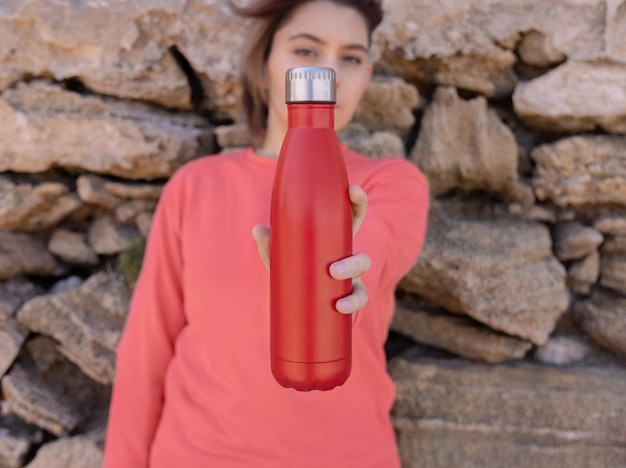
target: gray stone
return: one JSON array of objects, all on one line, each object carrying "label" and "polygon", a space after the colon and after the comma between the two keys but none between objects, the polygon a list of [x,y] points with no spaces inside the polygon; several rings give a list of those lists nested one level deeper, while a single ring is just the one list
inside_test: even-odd
[{"label": "gray stone", "polygon": [[472,17],[471,6],[456,4],[450,4],[444,9],[435,4],[422,0],[409,3],[398,0],[386,0],[386,17],[376,32],[374,39],[375,46],[381,56],[377,64],[378,69],[388,74],[398,74],[411,82],[427,81],[442,85],[453,86],[472,90],[488,96],[505,95],[511,92],[515,83],[515,75],[512,69],[515,59],[513,52],[498,47],[487,35],[475,21],[469,21]]},{"label": "gray stone", "polygon": [[73,275],[72,276],[66,277],[54,283],[48,292],[48,295],[52,295],[63,292],[68,291],[77,287],[84,283],[83,279],[77,276]]},{"label": "gray stone", "polygon": [[596,343],[612,352],[622,356],[626,356],[626,297],[618,295],[609,291],[599,289],[594,291],[588,300],[577,302],[574,307],[575,317],[581,327]]},{"label": "gray stone", "polygon": [[626,63],[626,43],[623,41],[626,36],[626,11],[622,0],[606,0],[607,14],[606,13],[605,52],[610,59],[624,63]]},{"label": "gray stone", "polygon": [[624,444],[624,422],[626,418],[626,371],[622,368],[576,367],[567,368],[519,363],[488,365],[457,360],[424,359],[411,362],[397,358],[390,365],[390,372],[396,384],[397,392],[393,415],[403,467],[426,468],[514,467],[519,468],[543,467],[558,468],[617,467],[626,464],[626,448]]},{"label": "gray stone", "polygon": [[0,280],[0,319],[10,317],[19,309],[23,303],[35,296],[41,292],[32,282],[22,277],[15,277],[3,282]]},{"label": "gray stone", "polygon": [[529,82],[518,84],[513,95],[513,102],[516,113],[530,125],[552,131],[560,131],[577,132],[593,130],[600,128],[611,133],[626,133],[626,63],[620,64],[600,61],[594,62],[579,62],[570,60],[557,68]]},{"label": "gray stone", "polygon": [[558,224],[555,229],[555,241],[554,248],[556,256],[562,261],[580,259],[596,251],[598,246],[603,242],[604,236],[594,228],[584,225],[579,222],[567,222]]},{"label": "gray stone", "polygon": [[[81,170],[135,179],[150,179],[167,177],[185,162],[211,149],[211,131],[205,120],[193,114],[168,112],[137,103],[123,102],[71,92],[49,83],[36,81],[5,90],[0,98],[0,119],[4,123],[0,129],[0,171],[41,172],[57,165],[72,170]],[[55,145],[49,145],[50,134],[55,136]]]},{"label": "gray stone", "polygon": [[58,436],[69,432],[79,423],[80,419],[78,412],[67,402],[53,394],[39,379],[36,375],[27,373],[21,366],[15,365],[9,374],[5,375],[1,382],[3,395],[5,399],[2,403],[2,410],[18,416],[28,423],[34,424]]},{"label": "gray stone", "polygon": [[[130,206],[134,206],[140,204],[147,207],[146,209],[153,209],[161,194],[162,189],[162,185],[152,184],[128,183],[115,182],[99,176],[91,174],[86,174],[79,177],[77,181],[77,191],[82,200],[86,203],[103,207],[109,209],[114,209],[117,214],[118,205],[127,205],[119,209],[126,212]],[[125,223],[130,221],[119,221]]]},{"label": "gray stone", "polygon": [[552,64],[562,62],[566,57],[564,53],[556,49],[552,43],[550,38],[541,32],[533,30],[523,36],[518,48],[519,54],[523,62],[529,65],[539,67],[548,67]]},{"label": "gray stone", "polygon": [[470,2],[431,2],[427,0],[404,1],[400,0],[386,0],[386,17],[374,38],[374,44],[381,58],[376,68],[391,74],[399,74],[412,82],[427,82],[470,90],[489,96],[509,96],[517,80],[513,68],[516,61],[514,50],[523,35],[534,30],[546,37],[545,43],[550,45],[551,55],[561,54],[574,59],[584,60],[605,54],[605,26],[607,22],[606,7],[602,1],[563,2],[558,0],[513,0],[505,2],[496,2],[489,0],[474,0]]},{"label": "gray stone", "polygon": [[[25,302],[39,293],[38,288],[31,282],[23,278],[12,278],[5,282],[0,282],[0,377],[3,376],[13,363],[19,352],[29,333],[28,329],[18,323],[13,317],[18,308]],[[2,442],[0,438],[0,466],[2,466]]]},{"label": "gray stone", "polygon": [[180,20],[175,26],[176,34],[175,45],[191,66],[200,82],[203,94],[202,106],[213,111],[219,116],[229,117],[236,120],[240,117],[239,78],[239,66],[243,39],[247,31],[247,25],[242,19],[232,14],[223,2],[211,2],[192,0],[184,3]]},{"label": "gray stone", "polygon": [[557,215],[552,207],[547,206],[535,205],[525,206],[518,203],[512,203],[507,205],[508,212],[513,215],[523,217],[537,221],[553,224],[557,223]]},{"label": "gray stone", "polygon": [[547,364],[562,365],[570,365],[584,360],[591,351],[589,345],[578,337],[560,336],[556,336],[550,338],[545,344],[538,347],[534,352],[534,356],[537,361]]},{"label": "gray stone", "polygon": [[214,131],[219,146],[224,149],[232,149],[250,146],[252,143],[251,137],[247,125],[243,124],[234,124],[230,125],[217,126]]},{"label": "gray stone", "polygon": [[423,309],[413,307],[409,308],[397,305],[390,329],[412,338],[417,342],[445,350],[467,358],[492,363],[496,363],[511,359],[522,358],[532,348],[532,343],[517,338],[496,333],[466,317],[447,314],[433,313]]},{"label": "gray stone", "polygon": [[462,216],[442,207],[441,203],[433,204],[424,248],[416,264],[399,284],[400,288],[419,295],[433,304],[457,313],[463,313],[496,330],[540,344],[545,343],[561,314],[568,308],[569,294],[565,284],[566,276],[564,267],[552,256],[550,235],[546,227],[539,223],[509,216]]},{"label": "gray stone", "polygon": [[34,298],[22,306],[17,315],[18,320],[31,330],[54,337],[61,345],[59,351],[76,364],[89,376],[100,383],[108,384],[113,381],[114,371],[115,351],[125,320],[130,294],[123,280],[114,274],[97,273],[84,282],[81,286],[56,294]]},{"label": "gray stone", "polygon": [[24,274],[28,274],[44,276],[57,276],[63,273],[64,269],[47,250],[45,243],[42,239],[25,234],[9,232],[0,230],[0,279],[4,279]]},{"label": "gray stone", "polygon": [[618,235],[608,237],[602,245],[600,250],[603,255],[618,254],[626,254],[626,235]]},{"label": "gray stone", "polygon": [[157,204],[157,200],[134,199],[123,203],[117,206],[114,211],[115,220],[123,224],[130,224],[134,223],[138,215],[144,212],[153,212]]},{"label": "gray stone", "polygon": [[0,415],[0,465],[4,468],[21,468],[24,464],[23,462],[32,446],[41,443],[43,438],[43,434],[41,430],[33,426],[29,426],[20,419],[12,415]]},{"label": "gray stone", "polygon": [[79,176],[76,183],[77,187],[77,192],[80,198],[86,203],[101,206],[108,209],[114,208],[123,201],[123,199],[107,191],[105,188],[106,179],[102,177],[91,174],[84,174]]},{"label": "gray stone", "polygon": [[102,466],[103,460],[103,454],[102,449],[98,447],[94,441],[84,436],[77,436],[73,437],[65,437],[43,445],[38,451],[34,459],[24,468],[92,468]]},{"label": "gray stone", "polygon": [[13,318],[5,317],[0,317],[0,376],[4,375],[13,363],[19,352],[22,345],[25,341],[29,332],[25,327],[16,322]]},{"label": "gray stone", "polygon": [[89,244],[97,254],[104,255],[110,255],[119,253],[128,248],[140,240],[140,235],[133,226],[122,225],[117,223],[111,215],[104,215],[94,221],[88,231],[88,240]]},{"label": "gray stone", "polygon": [[49,251],[67,263],[79,265],[94,265],[98,264],[99,259],[97,254],[87,244],[86,237],[83,233],[70,231],[63,229],[56,229],[52,234],[49,240],[48,245]]},{"label": "gray stone", "polygon": [[5,177],[0,177],[0,229],[10,230],[33,231],[45,230],[56,225],[71,213],[80,207],[82,203],[76,195],[69,192],[68,187],[61,183],[49,182],[36,185],[26,184],[15,184]]},{"label": "gray stone", "polygon": [[157,201],[161,196],[163,185],[154,183],[144,183],[116,182],[108,180],[104,180],[104,189],[108,192],[119,197],[126,199],[144,199],[152,201]]},{"label": "gray stone", "polygon": [[379,131],[359,138],[350,139],[346,141],[350,148],[365,155],[378,159],[382,159],[392,157],[404,157],[405,151],[404,144],[401,138],[396,133]]},{"label": "gray stone", "polygon": [[622,235],[626,235],[626,212],[621,214],[617,213],[607,214],[602,215],[597,218],[594,223],[594,227],[601,232],[605,234]]},{"label": "gray stone", "polygon": [[536,167],[533,182],[538,200],[547,200],[561,207],[582,207],[608,205],[626,206],[626,137],[618,136],[598,135],[596,136],[575,136],[563,139],[553,143],[541,145],[533,150],[531,154],[536,163]]},{"label": "gray stone", "polygon": [[568,285],[574,293],[586,295],[590,292],[591,288],[598,280],[600,273],[601,262],[599,253],[596,251],[582,259],[574,262],[568,267]]},{"label": "gray stone", "polygon": [[[151,31],[164,26],[164,35],[173,32],[167,23],[174,23],[183,6],[181,2],[169,1],[167,7],[158,9],[158,4],[152,1],[134,2],[89,2],[85,4],[70,2],[51,2],[44,0],[35,0],[30,2],[11,2],[3,6],[3,20],[0,24],[0,33],[4,39],[0,52],[1,69],[0,82],[6,84],[26,76],[50,76],[58,80],[77,78],[89,88],[98,92],[127,98],[153,101],[168,107],[191,108],[188,79],[170,50],[165,37],[155,36]],[[153,17],[150,13],[153,9],[158,10]]]},{"label": "gray stone", "polygon": [[135,222],[138,231],[143,238],[147,238],[149,234],[152,221],[153,217],[153,213],[148,213],[144,212],[137,215]]},{"label": "gray stone", "polygon": [[605,287],[613,290],[626,296],[626,254],[602,254],[601,258],[600,277],[599,284]]},{"label": "gray stone", "polygon": [[354,119],[368,128],[375,131],[387,131],[401,134],[405,134],[413,125],[415,121],[413,111],[423,106],[423,101],[416,87],[397,77],[374,76],[363,96],[355,113]]},{"label": "gray stone", "polygon": [[4,376],[1,383],[3,395],[2,408],[3,412],[13,414],[28,422],[48,431],[57,436],[63,436],[74,430],[78,430],[105,408],[110,397],[110,389],[97,384],[87,377],[75,366],[57,352],[55,342],[50,338],[39,336],[28,342],[24,347],[24,355],[20,356],[8,374]]},{"label": "gray stone", "polygon": [[518,151],[514,136],[509,128],[501,122],[495,112],[488,108],[486,100],[481,97],[468,101],[459,98],[455,89],[449,88],[438,88],[434,96],[433,101],[424,114],[417,143],[410,156],[413,161],[419,166],[428,178],[431,190],[434,195],[440,195],[453,190],[471,191],[482,190],[489,194],[499,195],[509,201],[519,201],[530,205],[534,199],[531,191],[518,182]]}]

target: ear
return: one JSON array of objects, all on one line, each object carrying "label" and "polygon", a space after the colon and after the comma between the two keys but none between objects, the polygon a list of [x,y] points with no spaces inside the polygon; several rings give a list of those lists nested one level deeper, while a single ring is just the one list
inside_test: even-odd
[{"label": "ear", "polygon": [[370,62],[369,64],[368,62],[366,72],[367,70],[368,79],[367,83],[369,84],[373,75],[373,66]]}]

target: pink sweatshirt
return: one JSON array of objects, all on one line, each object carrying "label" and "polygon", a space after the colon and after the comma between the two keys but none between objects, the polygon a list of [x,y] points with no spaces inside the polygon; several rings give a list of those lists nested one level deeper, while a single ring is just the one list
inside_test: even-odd
[{"label": "pink sweatshirt", "polygon": [[367,252],[373,265],[363,277],[370,300],[360,313],[353,330],[353,369],[346,384],[330,391],[299,392],[279,386],[271,376],[269,342],[269,276],[258,255],[250,230],[257,224],[269,224],[270,196],[276,160],[255,154],[251,149],[200,158],[182,167],[167,183],[156,211],[144,261],[117,354],[117,371],[110,411],[104,468],[260,468],[265,467],[306,468],[399,468],[397,449],[389,415],[396,390],[386,371],[384,345],[394,308],[394,291],[396,284],[415,262],[424,240],[428,207],[428,184],[414,165],[400,158],[375,160],[343,148],[351,184],[360,185],[368,194],[367,215],[354,240],[354,252]]}]

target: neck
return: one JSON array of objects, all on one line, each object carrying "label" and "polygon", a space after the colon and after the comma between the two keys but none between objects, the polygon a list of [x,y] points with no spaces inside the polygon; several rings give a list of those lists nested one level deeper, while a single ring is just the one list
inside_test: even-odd
[{"label": "neck", "polygon": [[280,128],[274,123],[275,119],[268,119],[267,131],[265,133],[265,138],[263,138],[263,142],[256,150],[257,153],[263,156],[277,158],[285,136],[286,128]]}]

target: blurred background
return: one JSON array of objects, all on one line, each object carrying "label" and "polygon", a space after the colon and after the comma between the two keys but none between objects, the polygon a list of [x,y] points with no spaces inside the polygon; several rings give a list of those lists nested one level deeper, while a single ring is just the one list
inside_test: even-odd
[{"label": "blurred background", "polygon": [[[398,390],[393,416],[404,468],[443,467],[626,467],[626,2],[619,0],[384,0],[386,18],[374,36],[375,76],[353,121],[339,136],[356,150],[377,158],[400,153],[427,174],[433,196],[426,244],[419,261],[397,287],[398,306],[386,348],[390,371]],[[177,168],[190,159],[250,144],[238,110],[238,61],[245,25],[219,0],[3,0],[0,4],[0,375],[1,379],[0,468],[88,468],[100,466],[115,353],[154,209],[164,184]]]}]

